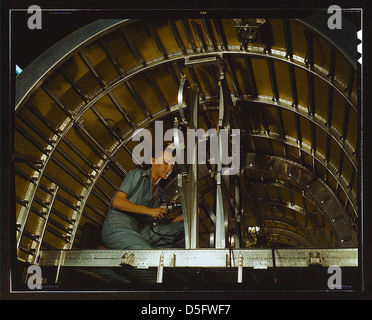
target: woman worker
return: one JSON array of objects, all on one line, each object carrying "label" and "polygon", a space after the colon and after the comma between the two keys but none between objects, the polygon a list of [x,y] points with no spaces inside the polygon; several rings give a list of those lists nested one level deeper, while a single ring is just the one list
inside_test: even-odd
[{"label": "woman worker", "polygon": [[182,215],[176,217],[170,223],[157,225],[152,224],[155,218],[161,220],[165,218],[167,213],[167,209],[158,206],[165,200],[165,192],[159,185],[160,179],[167,179],[172,171],[174,164],[174,160],[171,150],[167,149],[155,152],[151,160],[152,165],[149,169],[145,170],[138,168],[129,171],[122,183],[114,195],[109,207],[107,215],[104,222],[101,235],[103,244],[107,249],[141,249],[164,248],[175,248],[184,247],[184,227]]}]

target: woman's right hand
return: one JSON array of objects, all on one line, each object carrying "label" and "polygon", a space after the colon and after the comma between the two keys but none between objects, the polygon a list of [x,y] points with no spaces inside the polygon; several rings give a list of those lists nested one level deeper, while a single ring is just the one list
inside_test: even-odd
[{"label": "woman's right hand", "polygon": [[156,208],[149,208],[148,215],[154,218],[161,219],[163,219],[165,216],[167,212],[167,208],[163,208],[160,207]]}]

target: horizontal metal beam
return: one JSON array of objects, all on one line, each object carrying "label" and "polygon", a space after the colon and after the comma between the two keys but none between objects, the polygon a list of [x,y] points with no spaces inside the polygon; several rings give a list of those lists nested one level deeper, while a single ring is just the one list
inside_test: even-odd
[{"label": "horizontal metal beam", "polygon": [[[84,267],[117,267],[128,265],[140,269],[146,269],[152,267],[158,267],[161,254],[164,257],[163,262],[163,267],[194,267],[198,268],[202,267],[209,268],[207,267],[220,268],[231,267],[235,268],[239,266],[239,256],[243,257],[243,267],[254,268],[260,266],[272,267],[272,249],[231,249],[231,253],[228,249],[165,249],[163,250],[69,250],[65,251],[61,260],[61,251],[40,251],[39,266]],[[275,250],[276,260],[276,267],[308,267],[314,263],[327,267],[333,265],[337,265],[341,267],[358,267],[358,248],[349,248],[347,249],[279,249]]]}]

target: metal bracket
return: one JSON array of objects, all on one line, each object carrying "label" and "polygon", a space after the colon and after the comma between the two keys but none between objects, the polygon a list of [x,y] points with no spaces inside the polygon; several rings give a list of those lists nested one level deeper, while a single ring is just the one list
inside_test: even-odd
[{"label": "metal bracket", "polygon": [[242,283],[243,269],[243,258],[242,254],[240,254],[238,260],[238,283]]},{"label": "metal bracket", "polygon": [[134,254],[132,253],[126,253],[122,256],[120,265],[133,265],[134,263]]},{"label": "metal bracket", "polygon": [[162,283],[163,279],[163,275],[164,261],[164,254],[161,254],[160,256],[158,269],[157,274],[157,278],[156,282],[158,283]]},{"label": "metal bracket", "polygon": [[216,56],[203,56],[205,57],[191,58],[189,57],[185,58],[185,62],[184,64],[187,68],[199,65],[217,64],[219,62],[217,61],[218,57]]},{"label": "metal bracket", "polygon": [[309,265],[322,265],[322,260],[320,254],[320,252],[310,252],[309,255]]},{"label": "metal bracket", "polygon": [[66,251],[65,250],[61,250],[60,253],[60,255],[57,268],[55,281],[56,285],[58,283],[61,266],[62,264],[63,266]]}]

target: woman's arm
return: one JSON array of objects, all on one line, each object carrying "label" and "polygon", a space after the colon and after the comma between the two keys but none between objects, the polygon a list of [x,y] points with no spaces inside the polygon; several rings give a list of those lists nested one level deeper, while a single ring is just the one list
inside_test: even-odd
[{"label": "woman's arm", "polygon": [[180,215],[174,218],[171,222],[172,223],[176,223],[181,222],[185,219],[183,219],[183,214]]},{"label": "woman's arm", "polygon": [[119,210],[126,211],[149,216],[160,219],[164,218],[165,214],[167,213],[167,209],[165,208],[151,208],[144,206],[135,204],[131,202],[127,199],[127,194],[121,191],[118,191],[115,196],[113,200],[112,207]]}]

